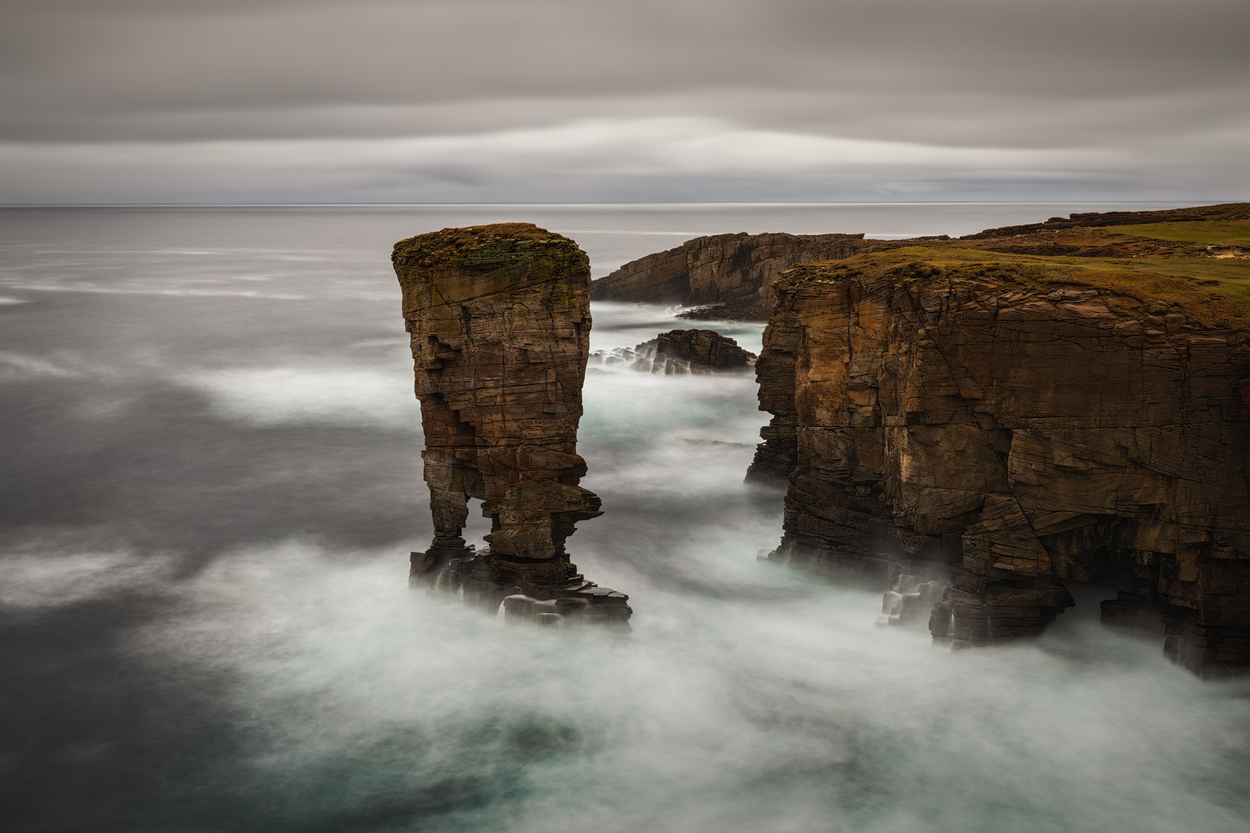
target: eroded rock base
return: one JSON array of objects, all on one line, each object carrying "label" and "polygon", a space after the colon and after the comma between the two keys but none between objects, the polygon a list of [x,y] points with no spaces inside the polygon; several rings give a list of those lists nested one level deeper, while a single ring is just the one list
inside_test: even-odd
[{"label": "eroded rock base", "polygon": [[514,622],[529,622],[546,625],[566,624],[619,626],[627,629],[632,610],[628,604],[628,596],[586,580],[572,563],[514,561],[493,557],[489,548],[478,553],[470,546],[462,548],[441,547],[411,554],[410,584],[415,587],[426,587],[435,592],[457,594],[469,605],[480,607]]}]

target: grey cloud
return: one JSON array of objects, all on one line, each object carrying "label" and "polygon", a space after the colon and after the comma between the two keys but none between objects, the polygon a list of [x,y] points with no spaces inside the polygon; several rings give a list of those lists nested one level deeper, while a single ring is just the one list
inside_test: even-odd
[{"label": "grey cloud", "polygon": [[[253,156],[269,154],[260,144],[281,141],[354,139],[365,142],[409,137],[480,137],[601,119],[699,118],[718,121],[729,131],[773,131],[811,137],[921,143],[954,148],[1085,151],[1117,147],[1120,161],[1102,169],[1110,177],[1122,166],[1147,165],[1127,188],[1186,153],[1206,158],[1189,190],[1203,190],[1216,167],[1244,175],[1229,147],[1247,138],[1246,50],[1242,41],[1250,10],[1242,1],[1210,0],[1181,4],[1142,0],[1019,4],[988,0],[856,0],[833,3],[814,0],[668,0],[459,0],[455,2],[148,2],[144,0],[10,2],[0,42],[0,140],[16,155],[49,142],[79,149],[76,159],[105,158],[110,144],[254,141]],[[474,184],[491,166],[469,157],[423,180]],[[394,175],[390,168],[350,170],[329,162],[323,180]],[[1061,166],[1042,173],[1047,181],[1090,174]],[[610,165],[583,175],[616,182]],[[673,168],[666,175],[699,180],[700,172]],[[733,173],[751,182],[769,172],[744,169]],[[952,172],[934,169],[930,181],[943,181]],[[356,193],[377,191],[357,178]],[[189,166],[199,151],[183,149]]]},{"label": "grey cloud", "polygon": [[1244,5],[1213,0],[1182,5],[1120,0],[1095,4],[1064,2],[1005,7],[1001,2],[950,4],[916,0],[865,3],[751,2],[697,3],[515,2],[368,4],[265,4],[244,10],[228,3],[217,14],[18,14],[6,28],[5,110],[74,108],[90,116],[98,113],[355,103],[398,104],[521,96],[550,98],[747,87],[828,92],[1017,94],[1043,100],[1239,88],[1247,66],[1241,34],[1250,14]]}]

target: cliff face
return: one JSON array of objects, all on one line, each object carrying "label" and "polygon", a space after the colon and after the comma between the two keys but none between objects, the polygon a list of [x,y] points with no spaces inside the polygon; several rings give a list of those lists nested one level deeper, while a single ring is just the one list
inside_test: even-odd
[{"label": "cliff face", "polygon": [[[412,580],[465,591],[467,598],[494,605],[510,595],[529,599],[508,605],[530,617],[590,616],[624,622],[630,612],[623,595],[587,583],[567,561],[565,542],[577,521],[599,516],[599,497],[577,485],[587,466],[575,450],[590,332],[588,259],[573,241],[528,224],[501,224],[435,232],[397,242],[392,258],[403,293],[403,313],[411,342],[425,438],[424,477],[430,489],[435,538],[426,553],[413,553]],[[488,549],[475,554],[461,537],[469,497],[483,500],[482,513],[493,520]]]},{"label": "cliff face", "polygon": [[774,233],[751,235],[740,233],[695,238],[674,249],[650,255],[625,265],[608,276],[592,282],[592,300],[679,304],[690,306],[713,305],[706,315],[686,316],[754,320],[766,320],[773,306],[772,283],[783,269],[805,262],[837,259],[872,250],[882,245],[881,241],[865,241],[862,234],[797,235]]},{"label": "cliff face", "polygon": [[1173,659],[1205,674],[1250,666],[1250,494],[1247,477],[1250,430],[1250,353],[1236,300],[1185,275],[1185,262],[1168,261],[1177,278],[1110,263],[1086,268],[949,247],[904,250],[788,271],[776,284],[777,302],[757,365],[761,407],[774,413],[751,471],[753,478],[788,478],[783,541],[771,558],[891,589],[885,612],[928,623],[933,636],[960,644],[983,644],[1038,633],[1072,601],[1060,580],[1131,579],[1133,588],[1103,606],[1104,622],[1158,633]]}]

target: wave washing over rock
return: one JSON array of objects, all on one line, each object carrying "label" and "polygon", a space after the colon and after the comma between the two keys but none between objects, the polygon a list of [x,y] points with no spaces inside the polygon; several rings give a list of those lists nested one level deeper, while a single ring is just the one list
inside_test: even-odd
[{"label": "wave washing over rock", "polygon": [[[982,645],[1038,634],[1073,600],[1063,582],[1119,579],[1132,587],[1102,606],[1103,623],[1155,635],[1173,660],[1205,676],[1230,673],[1250,666],[1250,468],[1250,314],[1236,283],[1248,277],[1244,264],[1211,263],[1210,239],[1244,235],[1250,206],[1222,206],[1189,210],[1151,235],[1141,222],[1076,214],[1088,223],[1065,221],[1011,229],[966,243],[930,244],[789,270],[773,285],[777,298],[757,367],[761,408],[773,413],[749,477],[788,482],[783,542],[769,558],[891,589],[883,610],[893,622],[927,621],[934,637],[957,646]],[[1041,246],[1085,259],[1060,261],[1033,253]],[[1146,222],[1167,221],[1170,212],[1151,212]]]}]

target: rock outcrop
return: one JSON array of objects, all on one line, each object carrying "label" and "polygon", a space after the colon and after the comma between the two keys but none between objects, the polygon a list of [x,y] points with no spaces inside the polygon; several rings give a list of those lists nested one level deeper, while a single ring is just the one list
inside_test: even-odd
[{"label": "rock outcrop", "polygon": [[611,351],[598,351],[590,356],[590,364],[609,367],[624,366],[636,371],[672,375],[688,374],[699,375],[745,371],[754,365],[756,358],[754,354],[738,346],[736,341],[711,330],[692,329],[670,331],[632,348],[618,348]]},{"label": "rock outcrop", "polygon": [[890,245],[881,241],[866,241],[863,234],[796,235],[781,233],[750,234],[738,233],[695,238],[673,249],[650,255],[626,264],[609,275],[593,282],[591,298],[595,300],[674,304],[702,308],[682,317],[708,319],[766,320],[773,306],[772,283],[782,270],[801,263],[842,258]]},{"label": "rock outcrop", "polygon": [[1072,601],[1063,580],[1097,580],[1117,572],[1131,576],[1131,586],[1102,608],[1105,623],[1158,634],[1171,658],[1202,674],[1221,674],[1250,667],[1250,359],[1244,302],[1197,279],[1189,262],[1169,260],[1168,273],[1129,261],[1070,265],[1031,256],[998,255],[953,244],[911,248],[789,270],[774,285],[777,299],[757,366],[761,408],[773,412],[750,477],[787,480],[783,541],[770,558],[892,590],[884,611],[899,620],[927,621],[934,637],[960,645],[981,645],[1038,633]]},{"label": "rock outcrop", "polygon": [[[578,485],[587,467],[575,450],[590,332],[588,259],[573,241],[529,224],[514,223],[445,230],[397,242],[392,259],[403,293],[403,314],[411,340],[425,438],[424,477],[430,490],[435,539],[425,553],[412,553],[411,580],[449,590],[463,590],[466,600],[496,607],[508,597],[508,613],[546,623],[575,617],[581,621],[625,622],[631,614],[625,596],[585,581],[568,560],[564,544],[577,522],[601,515],[599,497]],[[487,549],[477,554],[461,537],[471,497],[482,500],[482,513],[493,521]]]}]

